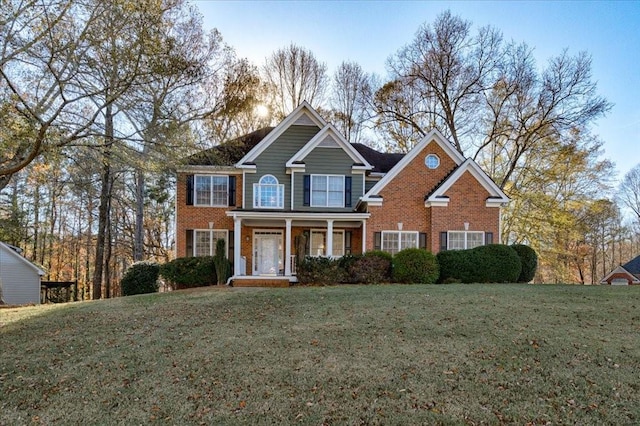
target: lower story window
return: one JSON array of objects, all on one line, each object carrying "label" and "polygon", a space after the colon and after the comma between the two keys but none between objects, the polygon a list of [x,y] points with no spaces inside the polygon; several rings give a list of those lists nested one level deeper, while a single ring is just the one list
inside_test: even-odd
[{"label": "lower story window", "polygon": [[225,255],[228,247],[228,230],[194,230],[193,256],[215,256],[216,245],[217,239],[223,239],[225,242]]},{"label": "lower story window", "polygon": [[447,250],[458,250],[469,249],[480,246],[484,245],[485,241],[485,236],[484,232],[474,231],[448,231],[447,246]]},{"label": "lower story window", "polygon": [[[310,236],[310,245],[309,247],[311,256],[326,256],[327,251],[326,248],[326,231],[316,230],[312,230]],[[332,256],[337,257],[345,256],[345,241],[344,236],[345,234],[343,230],[333,231]]]},{"label": "lower story window", "polygon": [[412,231],[382,231],[381,242],[381,246],[382,250],[393,255],[404,249],[411,248],[418,248],[418,232]]}]

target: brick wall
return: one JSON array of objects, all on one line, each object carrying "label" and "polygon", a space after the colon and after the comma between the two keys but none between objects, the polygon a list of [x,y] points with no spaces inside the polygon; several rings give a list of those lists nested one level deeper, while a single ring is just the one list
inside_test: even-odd
[{"label": "brick wall", "polygon": [[[233,218],[225,216],[230,207],[213,207],[191,206],[186,205],[186,185],[187,173],[178,173],[177,180],[176,203],[176,257],[182,257],[186,256],[186,230],[191,229],[209,229],[209,223],[213,222],[213,229],[219,229],[234,230]],[[241,207],[242,199],[242,175],[236,175],[236,205]]]},{"label": "brick wall", "polygon": [[[431,141],[380,193],[383,198],[383,207],[369,206],[371,217],[367,223],[367,250],[374,249],[374,233],[386,230],[398,230],[398,223],[402,223],[403,231],[427,232],[427,249],[436,254],[440,248],[439,235],[441,231],[464,230],[464,221],[469,223],[469,231],[494,232],[494,242],[498,242],[499,208],[485,206],[486,198],[490,195],[468,171],[444,194],[450,198],[449,207],[424,207],[425,196],[431,193],[456,166],[455,162],[447,155],[437,143]],[[426,167],[423,161],[428,154],[436,154],[440,159],[440,166],[433,170]]]}]

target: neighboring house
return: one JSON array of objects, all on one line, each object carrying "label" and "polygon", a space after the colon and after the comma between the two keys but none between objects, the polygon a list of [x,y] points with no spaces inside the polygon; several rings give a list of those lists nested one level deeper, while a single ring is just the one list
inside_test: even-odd
[{"label": "neighboring house", "polygon": [[44,271],[23,257],[19,252],[17,248],[4,243],[0,242],[0,294],[1,302],[12,305],[29,304],[36,304],[40,303],[40,278],[44,275]]},{"label": "neighboring house", "polygon": [[275,128],[265,128],[192,156],[186,165],[178,170],[176,208],[176,249],[178,257],[214,254],[216,240],[220,238],[227,240],[228,256],[233,264],[234,282],[243,279],[273,277],[295,281],[295,261],[298,250],[312,256],[340,256],[351,253],[356,254],[375,249],[394,253],[409,247],[423,248],[436,253],[441,250],[470,248],[481,245],[500,242],[500,208],[510,200],[473,160],[464,158],[438,131],[429,132],[408,154],[381,153],[363,145],[349,143],[305,101]]},{"label": "neighboring house", "polygon": [[618,285],[635,285],[640,284],[640,256],[638,256],[627,263],[616,268],[603,278],[600,282],[601,284]]}]

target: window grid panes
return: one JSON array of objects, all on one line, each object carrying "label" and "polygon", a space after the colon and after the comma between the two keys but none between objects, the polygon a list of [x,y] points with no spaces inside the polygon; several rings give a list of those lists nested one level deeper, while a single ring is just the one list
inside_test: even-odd
[{"label": "window grid panes", "polygon": [[278,184],[278,180],[272,175],[265,175],[260,180],[258,184],[254,184],[254,208],[283,208],[284,194],[284,185]]},{"label": "window grid panes", "polygon": [[344,203],[345,191],[344,176],[340,175],[312,175],[311,180],[311,205],[315,207],[344,207]]},{"label": "window grid panes", "polygon": [[447,248],[449,250],[458,250],[469,249],[480,246],[484,245],[484,232],[478,231],[448,231]]},{"label": "window grid panes", "polygon": [[194,251],[193,255],[197,257],[202,256],[211,256],[215,255],[216,243],[218,239],[223,239],[225,242],[225,255],[227,255],[228,241],[227,242],[228,230],[194,230]]},{"label": "window grid panes", "polygon": [[402,250],[408,248],[418,248],[418,232],[412,231],[382,231],[382,250],[393,255]]},{"label": "window grid panes", "polygon": [[195,175],[195,205],[210,206],[228,206],[228,176],[209,176]]},{"label": "window grid panes", "polygon": [[[311,231],[310,246],[310,256],[326,256],[326,231],[313,230]],[[337,257],[344,256],[344,231],[333,231],[332,256]]]}]

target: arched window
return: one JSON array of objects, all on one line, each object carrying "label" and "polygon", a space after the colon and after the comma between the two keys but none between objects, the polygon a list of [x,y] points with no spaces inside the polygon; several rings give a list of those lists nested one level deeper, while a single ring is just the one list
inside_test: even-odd
[{"label": "arched window", "polygon": [[254,191],[254,208],[275,208],[279,209],[283,208],[284,185],[278,183],[278,179],[272,175],[268,174],[261,177],[258,183],[253,185]]}]

